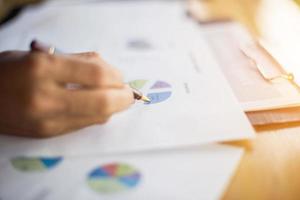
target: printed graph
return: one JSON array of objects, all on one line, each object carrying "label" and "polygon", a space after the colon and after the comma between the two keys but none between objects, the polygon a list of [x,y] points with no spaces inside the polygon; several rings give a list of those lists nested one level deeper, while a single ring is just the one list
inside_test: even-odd
[{"label": "printed graph", "polygon": [[99,193],[115,193],[123,191],[129,190],[136,187],[139,183],[141,178],[141,174],[135,169],[131,166],[126,164],[120,163],[111,163],[109,164],[103,165],[92,170],[88,175],[87,181],[90,188],[95,191]]},{"label": "printed graph", "polygon": [[63,158],[61,157],[17,157],[10,160],[13,167],[19,171],[28,172],[36,172],[47,171],[55,167],[61,162]]},{"label": "printed graph", "polygon": [[147,104],[155,104],[166,101],[166,100],[170,98],[172,94],[172,86],[168,83],[164,81],[158,80],[154,81],[144,80],[136,80],[129,82],[129,84],[130,86],[139,90],[143,92],[151,101],[150,103],[144,103]]}]

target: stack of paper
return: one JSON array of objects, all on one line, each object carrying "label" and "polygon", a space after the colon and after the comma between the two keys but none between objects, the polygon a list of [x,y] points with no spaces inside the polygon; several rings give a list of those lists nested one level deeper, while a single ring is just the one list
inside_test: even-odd
[{"label": "stack of paper", "polygon": [[218,60],[220,68],[226,77],[243,108],[246,112],[253,111],[273,109],[292,106],[300,102],[300,97],[298,88],[292,85],[290,81],[279,77],[285,73],[277,63],[267,53],[262,51],[254,38],[248,33],[244,27],[237,23],[221,23],[219,24],[206,26],[205,30],[204,30],[206,37]]},{"label": "stack of paper", "polygon": [[[32,39],[37,38],[47,43],[56,45],[65,52],[97,51],[124,74],[126,81],[149,96],[155,96],[156,100],[149,104],[136,103],[128,110],[116,115],[105,125],[89,127],[64,136],[42,140],[4,136],[0,136],[1,167],[0,180],[0,199],[17,199],[23,194],[21,199],[59,199],[63,198],[82,199],[214,199],[220,198],[241,156],[241,149],[213,145],[197,147],[207,143],[248,138],[253,136],[253,130],[216,63],[202,34],[202,30],[185,15],[184,3],[180,1],[114,1],[90,4],[78,4],[71,6],[46,6],[29,9],[14,22],[0,29],[0,49],[28,49],[28,45]],[[15,194],[16,189],[21,193]]]},{"label": "stack of paper", "polygon": [[210,45],[214,52],[217,59],[218,59],[220,68],[227,79],[237,98],[243,107],[253,125],[262,125],[300,121],[299,109],[300,101],[299,85],[296,82],[294,71],[286,71],[285,66],[280,64],[265,48],[248,33],[244,27],[237,23],[221,23],[207,26],[203,30]]}]

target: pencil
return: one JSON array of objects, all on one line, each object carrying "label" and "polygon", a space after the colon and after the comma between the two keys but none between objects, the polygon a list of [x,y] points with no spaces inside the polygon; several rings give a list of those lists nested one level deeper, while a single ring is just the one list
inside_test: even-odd
[{"label": "pencil", "polygon": [[131,87],[131,88],[133,92],[134,98],[137,100],[141,100],[147,103],[150,103],[151,101],[147,96],[143,95],[140,91],[136,89]]}]

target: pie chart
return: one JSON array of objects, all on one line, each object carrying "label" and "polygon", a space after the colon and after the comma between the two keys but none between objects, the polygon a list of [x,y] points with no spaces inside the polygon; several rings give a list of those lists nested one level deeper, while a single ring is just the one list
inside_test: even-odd
[{"label": "pie chart", "polygon": [[17,157],[10,160],[13,167],[19,171],[28,172],[38,172],[47,171],[55,167],[61,162],[63,158],[61,157]]},{"label": "pie chart", "polygon": [[88,174],[87,181],[88,184],[91,189],[98,193],[110,194],[133,189],[133,188],[137,187],[141,179],[141,175],[136,169],[131,166],[127,164],[121,163],[110,163],[98,167],[94,169]]},{"label": "pie chart", "polygon": [[134,88],[140,91],[150,99],[152,101],[149,103],[144,103],[147,104],[155,104],[163,102],[170,98],[172,94],[172,86],[168,83],[164,81],[158,80],[154,81],[144,80],[136,80],[129,82],[129,85]]}]

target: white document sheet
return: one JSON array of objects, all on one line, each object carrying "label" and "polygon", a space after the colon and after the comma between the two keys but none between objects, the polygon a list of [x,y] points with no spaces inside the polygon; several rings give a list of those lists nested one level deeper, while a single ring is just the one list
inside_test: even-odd
[{"label": "white document sheet", "polygon": [[[148,105],[138,102],[128,110],[114,116],[107,124],[89,127],[67,135],[42,140],[4,136],[0,136],[0,151],[2,155],[72,155],[132,151],[169,148],[181,146],[196,145],[212,142],[248,138],[254,135],[253,130],[233,94],[225,79],[219,70],[197,26],[190,21],[185,14],[184,5],[181,1],[127,1],[121,2],[112,2],[64,7],[46,7],[30,9],[21,16],[16,22],[9,25],[0,30],[0,38],[7,36],[11,33],[22,32],[21,37],[8,37],[7,40],[17,40],[19,49],[26,49],[31,39],[36,38],[51,44],[56,44],[65,52],[76,51],[97,50],[111,63],[122,71],[127,82],[139,89],[152,99],[152,103]],[[1,49],[14,48],[6,46]]]},{"label": "white document sheet", "polygon": [[0,158],[0,200],[13,200],[17,199],[28,200],[54,200],[65,199],[80,200],[85,199],[92,200],[96,199],[107,200],[160,200],[164,199],[183,200],[216,200],[221,198],[242,156],[243,150],[239,148],[217,145],[208,145],[203,147],[174,151],[160,151],[151,153],[111,156],[98,156],[47,158],[31,158],[31,160],[27,160],[19,158],[9,159]]}]

